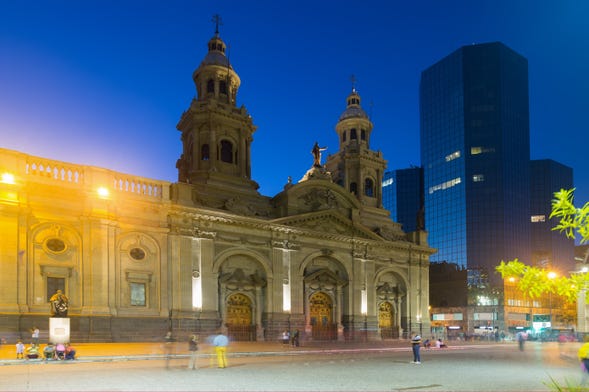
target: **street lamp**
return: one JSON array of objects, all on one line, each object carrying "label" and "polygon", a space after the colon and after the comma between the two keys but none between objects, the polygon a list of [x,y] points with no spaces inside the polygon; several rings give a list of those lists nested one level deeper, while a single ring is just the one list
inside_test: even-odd
[{"label": "street lamp", "polygon": [[[553,329],[552,316],[552,290],[553,288],[551,283],[549,293],[549,313],[550,327],[551,331]],[[548,279],[551,281],[557,277],[557,273],[553,271],[549,271],[547,275]]]}]

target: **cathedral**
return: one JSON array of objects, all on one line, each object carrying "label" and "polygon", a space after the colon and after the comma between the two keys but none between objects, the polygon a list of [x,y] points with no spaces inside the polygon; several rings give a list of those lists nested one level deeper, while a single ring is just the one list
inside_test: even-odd
[{"label": "cathedral", "polygon": [[429,332],[429,257],[435,250],[428,246],[426,231],[405,233],[382,206],[382,179],[387,164],[380,151],[369,149],[373,123],[362,108],[360,94],[352,87],[335,128],[340,143],[337,152],[322,159],[323,148],[310,140],[309,170],[296,181],[289,179],[280,194],[263,196],[251,176],[251,148],[256,127],[245,107],[236,105],[240,79],[226,56],[226,45],[217,30],[208,43],[208,51],[192,76],[197,93],[177,124],[183,148],[177,161],[178,181],[173,183],[125,174],[98,167],[73,164],[0,148],[0,330],[5,337],[27,338],[33,325],[47,331],[50,311],[49,298],[59,289],[68,296],[72,341],[138,341],[161,340],[168,330],[181,339],[194,332],[206,335],[222,329],[236,341],[279,341],[283,331],[298,331],[303,340],[372,340],[405,338],[412,332]]}]

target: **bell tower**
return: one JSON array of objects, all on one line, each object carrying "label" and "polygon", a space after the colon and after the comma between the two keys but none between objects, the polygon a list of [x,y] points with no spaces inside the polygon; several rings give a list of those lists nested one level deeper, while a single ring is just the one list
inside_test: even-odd
[{"label": "bell tower", "polygon": [[339,139],[339,151],[327,158],[326,168],[332,175],[333,181],[351,192],[364,206],[382,208],[382,181],[386,164],[381,152],[369,150],[370,140],[373,125],[365,111],[362,109],[360,96],[353,85],[352,91],[347,98],[347,106],[345,110],[340,116],[335,128]]},{"label": "bell tower", "polygon": [[[251,145],[256,127],[244,106],[236,107],[237,94],[241,80],[231,65],[227,53],[227,47],[219,34],[220,17],[216,15],[212,18],[215,25],[215,33],[208,43],[208,52],[193,74],[193,79],[196,89],[196,96],[192,101],[188,110],[184,112],[176,128],[180,131],[183,148],[181,157],[177,160],[178,182],[197,185],[193,188],[197,199],[221,199],[220,195],[225,195],[225,199],[231,196],[235,197],[259,195],[257,191],[259,185],[251,179]],[[223,200],[218,200],[207,204],[220,204]]]}]

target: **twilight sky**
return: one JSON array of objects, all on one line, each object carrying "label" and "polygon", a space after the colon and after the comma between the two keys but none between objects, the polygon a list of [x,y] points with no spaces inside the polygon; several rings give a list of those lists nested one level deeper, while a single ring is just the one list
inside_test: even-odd
[{"label": "twilight sky", "polygon": [[247,108],[258,128],[252,147],[252,178],[260,184],[260,193],[270,196],[280,192],[289,175],[297,182],[314,163],[310,151],[315,141],[328,147],[327,154],[337,151],[335,126],[351,89],[350,75],[354,75],[363,106],[374,124],[370,148],[383,151],[390,170],[419,165],[419,80],[421,71],[465,44],[501,41],[529,60],[531,159],[553,159],[574,169],[577,205],[589,201],[589,164],[587,159],[589,94],[589,2],[580,0],[405,1],[293,0],[206,0],[82,0],[36,0],[18,1],[0,0],[0,147],[68,162],[99,166],[118,171],[161,180],[176,181],[175,163],[181,152],[180,133],[175,126],[196,92],[191,76],[207,52],[206,42],[214,35],[213,14],[221,14],[220,36],[228,46],[230,60],[242,82],[236,101]]}]

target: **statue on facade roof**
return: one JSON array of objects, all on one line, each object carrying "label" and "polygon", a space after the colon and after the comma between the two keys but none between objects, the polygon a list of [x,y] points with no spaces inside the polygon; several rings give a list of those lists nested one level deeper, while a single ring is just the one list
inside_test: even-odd
[{"label": "statue on facade roof", "polygon": [[326,150],[328,148],[326,147],[319,147],[318,142],[315,142],[312,151],[311,151],[314,157],[314,161],[313,166],[316,167],[321,167],[321,152]]}]

